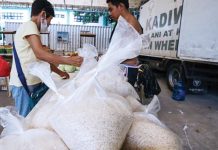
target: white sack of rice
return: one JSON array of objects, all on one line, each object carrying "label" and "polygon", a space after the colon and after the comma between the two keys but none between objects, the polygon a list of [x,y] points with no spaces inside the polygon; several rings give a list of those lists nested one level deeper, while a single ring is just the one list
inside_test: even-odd
[{"label": "white sack of rice", "polygon": [[136,98],[132,96],[128,96],[127,98],[126,96],[126,100],[129,102],[133,112],[144,112],[146,110],[147,106],[148,105],[142,105]]},{"label": "white sack of rice", "polygon": [[25,119],[26,124],[28,127],[29,128],[45,128],[51,130],[53,129],[51,127],[48,120],[50,115],[55,111],[55,104],[57,104],[57,101],[46,101],[48,102],[41,104],[43,103],[36,104],[38,105],[34,107],[34,108],[28,115]]},{"label": "white sack of rice", "polygon": [[135,90],[131,85],[132,84],[128,83],[126,77],[124,77],[123,73],[120,69],[120,67],[112,67],[108,69],[109,70],[107,71],[111,73],[104,73],[99,74],[98,79],[102,86],[107,92],[111,93],[115,93],[121,96],[125,97],[132,96],[136,97],[137,95],[136,91]]},{"label": "white sack of rice", "polygon": [[[137,93],[136,93],[134,88],[128,83],[126,78],[122,73],[119,67],[117,66],[112,66],[109,68],[104,72],[99,73],[98,77],[98,81],[105,90],[107,92],[111,93],[115,93],[124,97],[132,96],[133,97],[138,97]],[[79,87],[83,85],[86,80],[87,82],[90,78],[91,77],[95,75],[95,73],[96,69],[94,69],[89,72],[81,77],[76,79],[76,87]]]},{"label": "white sack of rice", "polygon": [[95,93],[101,94],[100,91],[96,92],[95,84],[92,80],[85,84],[81,87],[75,91],[74,95],[71,100],[66,102],[59,106],[59,109],[53,115],[51,122],[52,127],[55,131],[63,140],[70,149],[88,150],[116,150],[120,149],[128,131],[132,123],[133,118],[131,109],[127,101],[121,97],[120,98],[106,97],[100,97]]},{"label": "white sack of rice", "polygon": [[[121,93],[125,89],[124,84],[121,79],[122,78],[117,70],[113,68],[121,64],[124,60],[134,58],[138,56],[142,47],[142,38],[134,28],[126,22],[124,18],[120,17],[112,39],[107,52],[100,60],[95,68],[80,78],[83,84],[76,84],[76,91],[73,92],[71,97],[60,105],[53,115],[51,122],[51,126],[55,131],[63,140],[70,149],[91,150],[116,150],[120,149],[128,131],[132,123],[132,109],[127,100],[123,98]],[[120,95],[120,98],[108,96],[110,94]],[[127,43],[124,44],[125,41],[132,41]],[[116,83],[122,84],[120,86]],[[120,90],[118,86],[122,87]]]},{"label": "white sack of rice", "polygon": [[91,70],[97,66],[97,62],[96,58],[98,55],[97,49],[93,45],[86,43],[84,45],[83,43],[83,48],[81,48],[77,49],[77,51],[79,55],[79,56],[83,57],[83,62],[81,66],[80,65],[80,70],[77,76],[78,77],[82,76],[83,75]]},{"label": "white sack of rice", "polygon": [[[79,72],[78,73],[70,74],[71,79],[65,80],[61,80],[59,76],[58,78],[57,75],[48,73],[46,74],[47,78],[42,78],[40,79],[46,83],[46,79],[48,78],[58,87],[57,91],[59,95],[63,96],[64,97],[60,97],[56,94],[50,89],[48,91],[41,99],[38,103],[29,114],[26,118],[25,121],[28,127],[31,128],[46,128],[51,130],[51,128],[48,120],[51,115],[55,110],[58,105],[58,101],[64,101],[64,99],[66,99],[71,96],[75,89],[74,84],[74,77],[77,76],[75,77],[81,76],[97,65],[97,62],[95,58],[93,58],[97,56],[97,49],[93,46],[85,43],[83,48],[78,50],[80,56],[84,57],[84,62],[83,62]],[[44,71],[39,69],[41,69],[42,68],[37,68],[38,72],[34,74],[41,78],[40,74],[36,74],[42,72]],[[30,69],[35,70],[37,69],[32,68]]]},{"label": "white sack of rice", "polygon": [[56,93],[49,89],[36,105],[27,116],[25,119],[25,122],[28,128],[45,128],[51,130],[52,130],[48,120],[51,115],[56,109],[57,106],[58,108],[58,101],[62,101],[71,95],[72,95],[72,93],[75,89],[72,85],[75,74],[71,74],[71,79],[67,80],[63,80],[59,78],[58,79],[56,75],[53,75],[53,79],[54,79],[56,85],[58,85],[58,92],[65,97],[64,98],[64,99],[55,94]]},{"label": "white sack of rice", "polygon": [[168,129],[163,127],[159,126],[153,122],[146,118],[145,114],[140,112],[136,112],[138,113],[134,113],[134,120],[132,125],[129,131],[125,141],[123,145],[123,150],[182,150],[182,147],[181,142],[177,135]]},{"label": "white sack of rice", "polygon": [[0,139],[0,150],[68,150],[68,149],[61,139],[53,132],[43,129],[32,129],[24,131],[22,134],[18,134],[10,135],[6,136]]},{"label": "white sack of rice", "polygon": [[4,128],[1,134],[0,143],[0,150],[54,150],[58,149],[62,150],[66,150],[68,149],[61,139],[55,133],[45,129],[26,129],[24,124],[23,123],[23,119],[15,112],[10,108],[8,107],[4,107],[6,108],[0,108],[0,123],[3,128]]}]

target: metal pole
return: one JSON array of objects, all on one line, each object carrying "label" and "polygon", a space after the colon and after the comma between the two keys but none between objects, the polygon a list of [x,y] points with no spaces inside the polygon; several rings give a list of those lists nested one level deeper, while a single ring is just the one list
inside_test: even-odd
[{"label": "metal pole", "polygon": [[93,0],[91,0],[91,8],[93,5]]}]

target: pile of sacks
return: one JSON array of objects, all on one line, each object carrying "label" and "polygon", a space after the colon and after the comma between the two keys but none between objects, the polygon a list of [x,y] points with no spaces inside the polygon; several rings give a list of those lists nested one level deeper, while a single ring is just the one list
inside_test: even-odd
[{"label": "pile of sacks", "polygon": [[[66,149],[77,150],[117,150],[121,149],[128,150],[142,150],[146,149],[159,150],[180,150],[181,146],[179,138],[163,124],[157,119],[157,113],[160,109],[159,99],[155,96],[152,101],[148,106],[141,105],[138,101],[139,98],[133,87],[127,82],[122,70],[120,70],[119,64],[125,60],[138,56],[142,47],[142,37],[121,17],[120,17],[107,53],[97,62],[94,58],[97,54],[96,50],[91,46],[87,45],[79,52],[80,56],[84,57],[84,62],[79,73],[72,79],[68,82],[54,81],[50,74],[41,74],[44,70],[38,70],[44,67],[37,68],[38,64],[31,68],[31,72],[42,79],[50,89],[25,119],[16,114],[16,112],[8,108],[0,108],[0,121],[4,129],[1,135],[0,144],[0,149],[9,150],[19,150],[23,149],[34,150],[51,150],[55,149],[62,150]],[[127,40],[132,42],[124,44]]]}]

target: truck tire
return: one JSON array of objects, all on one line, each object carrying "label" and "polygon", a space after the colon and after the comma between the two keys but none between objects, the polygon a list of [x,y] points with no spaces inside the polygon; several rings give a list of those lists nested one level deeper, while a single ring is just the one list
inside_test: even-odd
[{"label": "truck tire", "polygon": [[179,76],[183,77],[181,78],[184,79],[183,75],[180,68],[180,64],[178,63],[174,63],[176,64],[171,64],[167,69],[167,77],[166,75],[167,80],[167,84],[170,90],[173,90],[173,88],[175,84],[179,79]]}]

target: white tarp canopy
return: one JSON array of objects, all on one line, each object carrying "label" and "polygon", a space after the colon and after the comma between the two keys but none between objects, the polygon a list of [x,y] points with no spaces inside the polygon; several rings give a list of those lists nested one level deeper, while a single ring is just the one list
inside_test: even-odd
[{"label": "white tarp canopy", "polygon": [[[107,7],[107,5],[106,0],[47,0],[49,1],[53,4],[63,5],[67,4],[65,5],[81,6],[85,6],[102,7]],[[129,0],[130,8],[138,8],[141,2],[141,0]],[[7,2],[24,3],[31,3],[34,1],[32,0],[4,0],[1,2],[5,3],[3,2]]]}]

